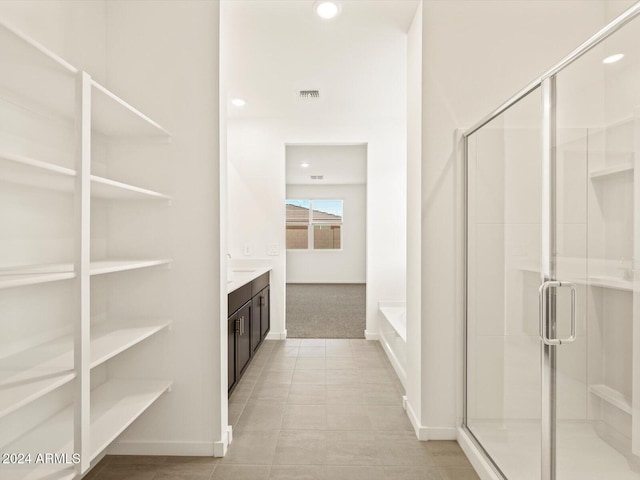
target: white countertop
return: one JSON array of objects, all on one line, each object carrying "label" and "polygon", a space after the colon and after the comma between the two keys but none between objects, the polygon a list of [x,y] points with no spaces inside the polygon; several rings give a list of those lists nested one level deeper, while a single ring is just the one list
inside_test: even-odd
[{"label": "white countertop", "polygon": [[249,283],[267,272],[271,271],[271,266],[259,266],[255,267],[245,266],[240,267],[233,267],[229,269],[227,288],[227,292],[230,293],[239,288]]}]

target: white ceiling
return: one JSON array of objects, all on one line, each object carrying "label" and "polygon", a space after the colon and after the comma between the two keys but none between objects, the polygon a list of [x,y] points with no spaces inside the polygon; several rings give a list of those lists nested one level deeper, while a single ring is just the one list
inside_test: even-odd
[{"label": "white ceiling", "polygon": [[[417,6],[417,0],[342,0],[342,13],[332,20],[324,20],[315,15],[312,0],[229,0],[221,2],[221,70],[223,90],[226,86],[228,98],[228,113],[230,118],[292,118],[346,116],[399,118],[405,114],[406,53],[398,46],[401,41],[406,45],[406,35]],[[303,89],[320,89],[321,99],[317,101],[302,101],[297,98],[297,92]],[[231,106],[229,99],[238,97],[246,100],[247,104],[241,108]]]},{"label": "white ceiling", "polygon": [[[286,150],[286,181],[287,185],[296,184],[321,185],[326,184],[366,184],[366,168],[367,149],[366,145],[287,145]],[[311,180],[310,175],[324,175],[323,180]],[[309,167],[305,168],[300,166],[303,163],[310,163]]]}]

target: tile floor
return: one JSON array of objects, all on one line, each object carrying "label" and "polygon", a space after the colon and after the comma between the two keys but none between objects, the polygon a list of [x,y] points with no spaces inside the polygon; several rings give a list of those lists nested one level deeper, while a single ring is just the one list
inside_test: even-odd
[{"label": "tile floor", "polygon": [[403,390],[379,343],[362,340],[344,340],[291,339],[283,341],[265,341],[230,398],[229,421],[233,425],[234,439],[227,456],[222,459],[195,457],[172,457],[106,456],[85,479],[98,480],[318,480],[474,480],[478,478],[456,442],[418,442],[401,404]]}]

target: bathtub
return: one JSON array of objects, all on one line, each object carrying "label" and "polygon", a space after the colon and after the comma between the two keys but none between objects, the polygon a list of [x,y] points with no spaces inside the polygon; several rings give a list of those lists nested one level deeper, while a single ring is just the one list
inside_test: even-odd
[{"label": "bathtub", "polygon": [[403,302],[379,302],[380,320],[380,341],[389,359],[401,382],[406,389],[406,304]]}]

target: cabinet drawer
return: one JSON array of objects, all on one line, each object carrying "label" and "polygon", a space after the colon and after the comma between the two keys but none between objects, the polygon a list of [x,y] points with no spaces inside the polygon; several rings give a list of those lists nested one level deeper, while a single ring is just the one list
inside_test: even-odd
[{"label": "cabinet drawer", "polygon": [[247,302],[252,299],[252,289],[251,284],[247,284],[239,288],[228,294],[228,315],[230,316],[234,313]]},{"label": "cabinet drawer", "polygon": [[251,297],[257,295],[258,293],[269,285],[269,272],[265,273],[251,282]]}]

